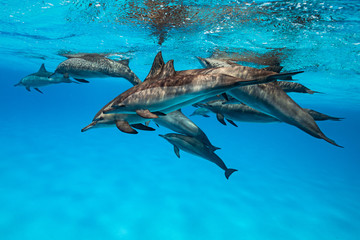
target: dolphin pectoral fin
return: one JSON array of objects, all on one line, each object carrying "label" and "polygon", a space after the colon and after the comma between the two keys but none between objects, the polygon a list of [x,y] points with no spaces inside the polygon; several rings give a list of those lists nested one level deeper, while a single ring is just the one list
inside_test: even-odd
[{"label": "dolphin pectoral fin", "polygon": [[30,90],[31,92],[30,87],[26,86],[26,88],[25,86],[26,90],[30,92]]},{"label": "dolphin pectoral fin", "polygon": [[140,110],[136,110],[136,113],[140,116],[144,118],[151,119],[158,118],[158,116],[156,114],[152,113],[148,110],[146,109],[147,110],[142,110],[138,109]]},{"label": "dolphin pectoral fin", "polygon": [[207,118],[210,117],[209,115],[205,114],[202,115],[202,116]]},{"label": "dolphin pectoral fin", "polygon": [[178,147],[174,145],[174,151],[177,157],[180,158],[180,152],[178,151],[180,151]]},{"label": "dolphin pectoral fin", "polygon": [[225,176],[228,180],[230,176],[230,175],[236,171],[239,171],[235,169],[226,169],[225,172]]},{"label": "dolphin pectoral fin", "polygon": [[137,134],[138,132],[134,129],[132,128],[128,122],[121,120],[119,120],[115,122],[118,129],[123,132],[126,133],[133,134]]},{"label": "dolphin pectoral fin", "polygon": [[229,119],[226,119],[229,123],[236,127],[238,127],[238,125],[233,121]]},{"label": "dolphin pectoral fin", "polygon": [[42,94],[43,94],[43,92],[37,88],[34,88],[34,89]]},{"label": "dolphin pectoral fin", "polygon": [[155,123],[158,128],[159,128],[159,125],[156,123]]},{"label": "dolphin pectoral fin", "polygon": [[147,131],[155,131],[155,129],[151,127],[149,127],[145,125],[138,123],[140,124],[131,124],[132,127],[136,129]]},{"label": "dolphin pectoral fin", "polygon": [[222,93],[221,96],[227,101],[229,101],[229,99],[226,93]]},{"label": "dolphin pectoral fin", "polygon": [[218,113],[216,115],[218,121],[224,125],[226,125],[226,123],[224,119],[224,116],[222,114]]},{"label": "dolphin pectoral fin", "polygon": [[76,81],[84,83],[88,83],[90,82],[84,79],[73,78],[76,80]]},{"label": "dolphin pectoral fin", "polygon": [[328,120],[339,121],[343,119],[345,118],[343,118],[333,117],[316,111],[311,109],[307,109],[303,108],[303,110],[310,114],[316,122],[317,121],[321,121]]}]

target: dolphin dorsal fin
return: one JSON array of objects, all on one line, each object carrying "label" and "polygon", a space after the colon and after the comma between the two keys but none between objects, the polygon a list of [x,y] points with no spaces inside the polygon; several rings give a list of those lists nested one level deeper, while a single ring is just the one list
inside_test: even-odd
[{"label": "dolphin dorsal fin", "polygon": [[45,67],[44,63],[43,63],[40,68],[38,72],[47,72]]},{"label": "dolphin dorsal fin", "polygon": [[127,66],[129,66],[129,59],[125,59],[123,60],[119,60],[118,62]]},{"label": "dolphin dorsal fin", "polygon": [[163,68],[162,72],[160,74],[159,78],[163,79],[169,77],[174,76],[176,73],[174,67],[174,60],[171,60],[167,62]]},{"label": "dolphin dorsal fin", "polygon": [[144,81],[155,77],[161,73],[163,68],[165,64],[164,60],[163,59],[161,51],[159,51],[154,60],[151,68],[149,73],[145,79]]}]

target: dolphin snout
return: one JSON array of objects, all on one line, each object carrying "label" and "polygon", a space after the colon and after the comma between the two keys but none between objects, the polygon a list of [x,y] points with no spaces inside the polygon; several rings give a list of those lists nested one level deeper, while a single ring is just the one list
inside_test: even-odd
[{"label": "dolphin snout", "polygon": [[93,122],[91,123],[87,126],[82,129],[81,128],[81,132],[84,132],[90,129],[95,126],[97,122]]},{"label": "dolphin snout", "polygon": [[160,134],[158,136],[165,138],[165,136]]}]

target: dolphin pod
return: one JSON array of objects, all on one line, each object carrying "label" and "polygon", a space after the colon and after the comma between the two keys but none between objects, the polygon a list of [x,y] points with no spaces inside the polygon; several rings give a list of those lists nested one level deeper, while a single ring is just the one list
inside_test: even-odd
[{"label": "dolphin pod", "polygon": [[[119,77],[124,78],[131,82],[134,86],[123,92],[105,105],[96,113],[91,123],[80,130],[84,132],[95,128],[116,127],[122,132],[130,134],[138,134],[137,130],[150,131],[156,130],[149,126],[150,121],[176,132],[160,135],[174,146],[175,154],[180,157],[179,151],[182,150],[212,162],[224,170],[226,179],[237,169],[227,168],[224,161],[214,152],[220,148],[213,145],[202,129],[182,113],[181,108],[191,105],[199,107],[191,116],[198,115],[209,117],[208,112],[214,112],[219,122],[226,125],[226,121],[237,127],[236,121],[255,122],[284,122],[295,126],[314,137],[323,139],[336,146],[341,147],[322,133],[314,121],[329,120],[339,121],[341,118],[332,117],[313,110],[302,108],[285,93],[293,92],[313,94],[318,92],[311,90],[300,83],[288,82],[295,75],[303,71],[279,73],[284,68],[278,65],[260,69],[242,66],[230,60],[203,58],[198,58],[204,69],[195,69],[179,71],[175,71],[173,59],[165,63],[160,51],[155,57],[149,73],[143,82],[130,69],[127,60],[117,61],[107,58],[107,54],[82,54],[62,55],[69,58],[58,65],[54,73],[47,72],[43,64],[38,72],[25,77],[16,86],[23,85],[29,92],[31,87],[40,92],[39,87],[62,82],[89,82],[84,78],[103,77]],[[69,76],[73,77],[76,81],[69,80]]]}]

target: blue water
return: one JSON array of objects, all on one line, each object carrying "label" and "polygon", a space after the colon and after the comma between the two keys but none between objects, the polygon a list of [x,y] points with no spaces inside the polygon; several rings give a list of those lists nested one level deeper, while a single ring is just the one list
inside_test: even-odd
[{"label": "blue water", "polygon": [[[47,239],[218,239],[351,240],[360,239],[360,165],[359,161],[360,83],[359,73],[360,57],[360,5],[358,1],[255,1],[251,3],[235,1],[144,1],[148,4],[129,1],[48,1],[7,1],[3,4],[0,21],[0,69],[1,73],[0,92],[1,115],[0,154],[0,240]],[[165,62],[174,58],[176,70],[200,68],[195,56],[209,57],[215,49],[231,52],[251,51],[263,53],[276,48],[287,48],[287,56],[282,63],[286,71],[305,70],[303,74],[297,75],[298,82],[324,94],[290,94],[302,106],[345,119],[339,122],[331,121],[317,122],[323,132],[345,148],[339,148],[312,137],[292,126],[281,123],[262,124],[238,123],[239,127],[221,125],[212,114],[211,118],[191,117],[204,131],[215,146],[222,147],[216,152],[228,166],[240,170],[226,180],[222,170],[212,163],[183,152],[180,159],[176,157],[170,144],[156,135],[171,132],[162,126],[154,132],[141,131],[136,135],[123,134],[115,128],[103,128],[81,133],[80,129],[89,124],[99,108],[132,85],[122,78],[90,79],[90,84],[61,84],[41,88],[44,94],[13,86],[23,77],[37,71],[43,62],[50,72],[65,58],[57,55],[62,52],[111,52],[122,58],[130,58],[130,67],[142,80],[146,77],[157,51],[162,50]],[[183,15],[167,18],[165,26],[151,19],[150,13],[166,7],[184,11]],[[182,110],[187,116],[196,109],[190,106]]]}]

